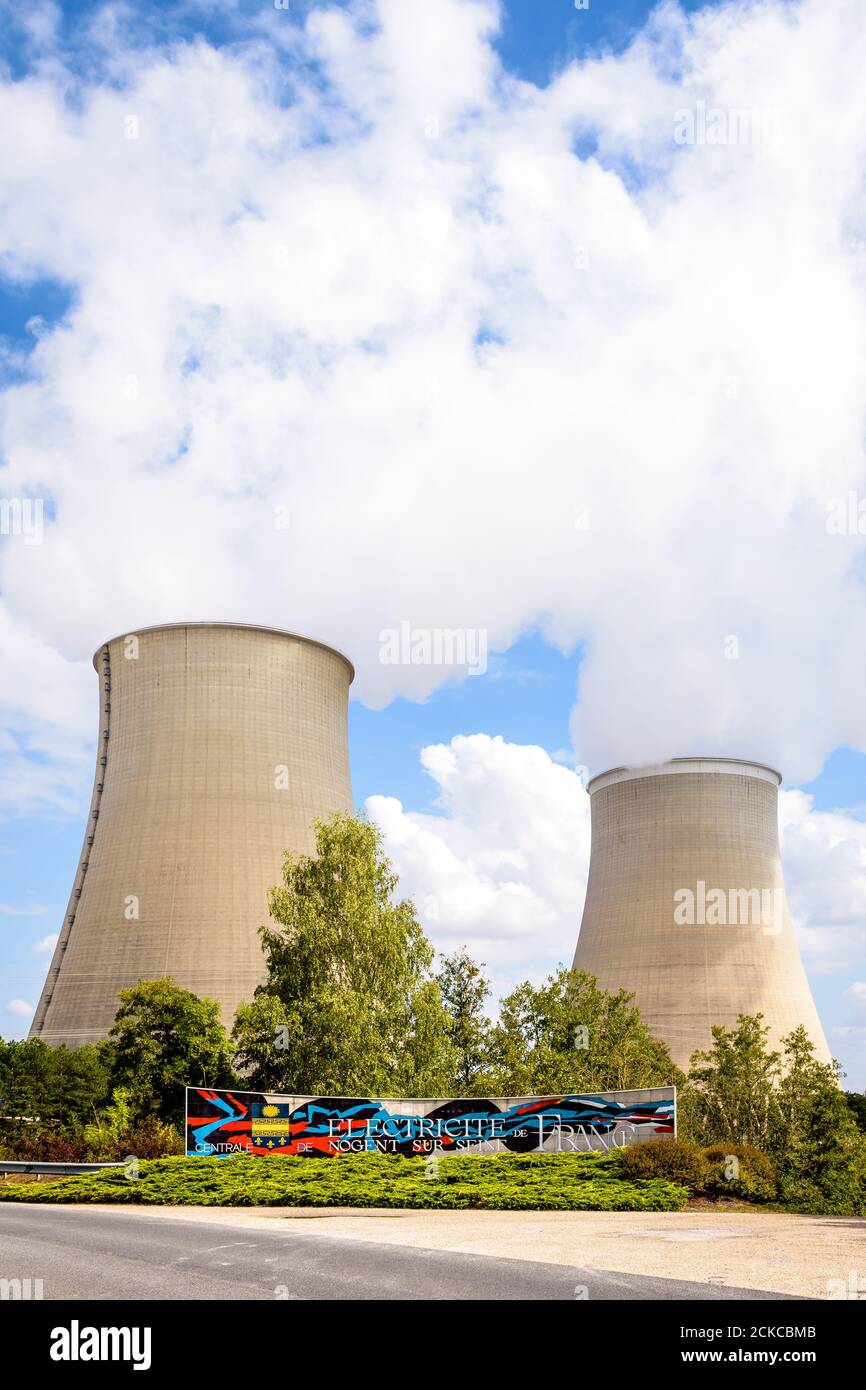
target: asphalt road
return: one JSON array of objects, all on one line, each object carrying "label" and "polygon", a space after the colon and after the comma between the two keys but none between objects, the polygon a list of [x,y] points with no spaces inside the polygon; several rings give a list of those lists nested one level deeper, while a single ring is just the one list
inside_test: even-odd
[{"label": "asphalt road", "polygon": [[387,1245],[324,1234],[277,1230],[264,1232],[229,1225],[177,1220],[139,1213],[0,1204],[0,1279],[42,1279],[44,1299],[191,1300],[574,1300],[584,1286],[591,1300],[753,1299],[774,1301],[783,1295],[535,1262]]}]

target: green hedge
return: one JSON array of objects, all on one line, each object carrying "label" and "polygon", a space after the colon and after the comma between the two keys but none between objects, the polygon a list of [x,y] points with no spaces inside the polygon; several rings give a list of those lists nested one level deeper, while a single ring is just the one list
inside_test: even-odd
[{"label": "green hedge", "polygon": [[630,1179],[624,1173],[617,1154],[542,1154],[444,1157],[431,1169],[423,1158],[411,1159],[376,1154],[348,1155],[325,1159],[281,1157],[170,1158],[140,1163],[138,1179],[128,1179],[121,1168],[46,1184],[0,1183],[0,1201],[59,1203],[121,1203],[167,1205],[423,1208],[477,1208],[515,1210],[596,1210],[661,1211],[682,1209],[688,1198],[687,1188],[662,1179]]}]

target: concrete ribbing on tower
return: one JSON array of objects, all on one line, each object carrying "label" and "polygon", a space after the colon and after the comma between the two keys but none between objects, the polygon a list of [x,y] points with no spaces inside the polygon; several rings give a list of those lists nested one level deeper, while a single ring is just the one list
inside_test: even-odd
[{"label": "concrete ribbing on tower", "polygon": [[353,668],[342,654],[318,642],[279,630],[223,623],[193,623],[149,628],[106,642],[93,657],[101,688],[96,776],[82,854],[54,956],[29,1035],[73,1046],[107,1036],[118,1006],[117,991],[144,979],[171,975],[179,985],[220,1001],[223,1020],[230,1027],[237,1003],[250,998],[264,971],[258,928],[268,920],[267,891],[280,880],[284,852],[314,850],[314,819],[353,808],[348,762],[347,707]]},{"label": "concrete ribbing on tower", "polygon": [[651,1031],[669,1044],[676,1063],[686,1069],[693,1051],[710,1047],[712,1025],[734,1026],[738,1014],[763,1013],[773,1047],[799,1024],[805,1025],[822,1061],[830,1056],[802,963],[786,901],[778,838],[778,773],[764,765],[730,759],[685,758],[643,769],[615,769],[591,780],[591,852],[586,901],[573,966],[597,977],[603,989],[631,991]]}]

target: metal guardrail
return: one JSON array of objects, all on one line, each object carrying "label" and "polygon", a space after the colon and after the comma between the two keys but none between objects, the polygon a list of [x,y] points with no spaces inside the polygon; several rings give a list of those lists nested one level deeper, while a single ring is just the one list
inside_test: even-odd
[{"label": "metal guardrail", "polygon": [[125,1166],[123,1161],[71,1163],[42,1161],[22,1161],[0,1160],[0,1171],[4,1176],[4,1182],[8,1181],[9,1175],[20,1174],[36,1174],[37,1180],[42,1176],[69,1176],[81,1173],[87,1173]]}]

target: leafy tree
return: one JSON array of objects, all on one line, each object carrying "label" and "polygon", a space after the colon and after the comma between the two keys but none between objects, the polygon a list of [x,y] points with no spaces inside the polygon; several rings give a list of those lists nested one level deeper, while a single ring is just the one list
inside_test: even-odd
[{"label": "leafy tree", "polygon": [[780,1053],[767,1051],[768,1028],[763,1025],[763,1014],[752,1016],[740,1015],[734,1028],[712,1027],[713,1046],[710,1051],[693,1053],[688,1086],[681,1098],[681,1119],[683,1131],[698,1142],[707,1145],[725,1141],[767,1148],[769,1134],[778,1106],[776,1091],[780,1075]]},{"label": "leafy tree", "polygon": [[110,1045],[85,1045],[76,1049],[48,1047],[40,1038],[20,1041],[0,1042],[0,1114],[8,1119],[21,1116],[73,1129],[87,1121],[107,1099],[110,1091]]},{"label": "leafy tree", "polygon": [[238,1009],[233,1034],[237,1063],[256,1087],[299,1093],[325,1094],[421,1095],[442,1093],[454,1071],[454,1055],[448,1032],[449,1021],[437,984],[430,973],[434,952],[424,935],[411,901],[392,901],[398,879],[382,849],[380,830],[361,818],[338,814],[316,823],[316,855],[285,855],[283,884],[272,889],[268,900],[273,925],[260,929],[267,967],[267,981],[257,988],[254,1000]]},{"label": "leafy tree", "polygon": [[294,1083],[295,1060],[302,1040],[299,1033],[300,1021],[298,1014],[287,1011],[280,997],[257,991],[253,1001],[238,1005],[231,1037],[235,1063],[243,1078],[243,1084],[247,1089],[290,1092],[303,1090]]},{"label": "leafy tree", "polygon": [[786,1201],[803,1209],[846,1212],[866,1210],[866,1140],[857,1126],[839,1082],[839,1070],[835,1063],[820,1063],[805,1028],[800,1026],[782,1041],[785,1052],[785,1074],[778,1087],[778,1102],[773,1118],[769,1147],[779,1166],[781,1194]]},{"label": "leafy tree", "polygon": [[675,1084],[684,1079],[672,1060],[667,1045],[652,1036],[632,1001],[634,996],[622,990],[614,994],[600,989],[593,975],[561,969],[538,988],[526,981],[501,1001],[500,1021],[493,1030],[491,1078],[499,1094],[559,1093],[586,1090],[612,1090]]},{"label": "leafy tree", "polygon": [[85,1044],[71,1050],[63,1046],[54,1049],[54,1112],[66,1127],[78,1129],[106,1103],[110,1094],[112,1065],[114,1049],[109,1041],[97,1044]]},{"label": "leafy tree", "polygon": [[129,1091],[130,1121],[149,1115],[178,1125],[183,1121],[185,1085],[221,1087],[235,1085],[227,1036],[219,1017],[219,1002],[199,997],[166,978],[138,982],[136,986],[119,992],[120,1004],[110,1035],[114,1042],[112,1057],[112,1085]]},{"label": "leafy tree", "polygon": [[489,983],[483,973],[483,968],[474,962],[464,947],[463,951],[441,956],[441,966],[436,978],[444,1005],[449,1017],[448,1034],[456,1055],[456,1067],[451,1090],[458,1095],[482,1094],[488,1085],[487,1069],[490,1059],[491,1024],[486,1014],[485,1005],[490,993]]},{"label": "leafy tree", "polygon": [[39,1039],[22,1041],[13,1040],[0,1043],[0,1114],[7,1118],[54,1118],[54,1092],[55,1061],[52,1049]]},{"label": "leafy tree", "polygon": [[866,1212],[866,1140],[857,1127],[840,1084],[837,1065],[821,1063],[815,1056],[814,1046],[802,1025],[782,1040],[783,1054],[769,1050],[761,1015],[739,1017],[736,1029],[713,1028],[714,1046],[710,1052],[695,1054],[681,1113],[693,1138],[729,1149],[737,1143],[753,1144],[764,1150],[776,1164],[779,1194],[786,1204],[800,1210],[836,1213]]},{"label": "leafy tree", "polygon": [[866,1133],[866,1093],[848,1092],[846,1095],[846,1101],[857,1125],[861,1132]]}]

